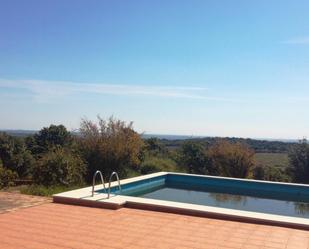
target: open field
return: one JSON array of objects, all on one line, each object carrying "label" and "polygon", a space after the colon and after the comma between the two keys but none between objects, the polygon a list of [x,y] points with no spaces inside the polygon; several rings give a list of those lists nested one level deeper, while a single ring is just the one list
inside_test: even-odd
[{"label": "open field", "polygon": [[266,166],[274,166],[287,167],[289,163],[288,154],[286,153],[256,153],[255,157],[256,161],[257,166],[258,165],[260,164]]}]

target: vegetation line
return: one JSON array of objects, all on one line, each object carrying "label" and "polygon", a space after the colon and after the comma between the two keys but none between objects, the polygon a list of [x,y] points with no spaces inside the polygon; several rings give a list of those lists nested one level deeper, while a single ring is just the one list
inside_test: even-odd
[{"label": "vegetation line", "polygon": [[154,138],[144,138],[134,130],[133,123],[128,123],[111,117],[105,120],[98,116],[96,121],[84,119],[81,122],[79,135],[70,132],[62,125],[51,125],[42,129],[38,133],[29,135],[25,137],[14,137],[4,132],[0,133],[0,188],[5,188],[22,183],[27,185],[20,188],[23,193],[41,195],[49,195],[89,184],[93,174],[97,170],[101,170],[106,177],[113,171],[117,171],[121,178],[161,171],[170,171],[233,177],[249,178],[262,180],[309,183],[309,145],[305,139],[297,143],[290,143],[231,138],[195,138],[183,140],[170,140]]}]

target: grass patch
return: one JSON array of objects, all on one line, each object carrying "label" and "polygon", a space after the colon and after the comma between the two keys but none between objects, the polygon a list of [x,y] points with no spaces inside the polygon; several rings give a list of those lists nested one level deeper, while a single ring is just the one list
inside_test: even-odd
[{"label": "grass patch", "polygon": [[42,185],[29,185],[27,186],[22,186],[24,187],[20,188],[20,192],[23,194],[31,195],[44,196],[51,196],[51,195],[67,191],[73,190],[79,188],[83,187],[81,186],[69,186],[71,187],[65,186],[51,186],[47,187]]},{"label": "grass patch", "polygon": [[175,172],[179,171],[179,170],[175,161],[169,158],[152,156],[147,156],[142,164],[140,169],[142,175],[158,172],[162,171],[166,171]]},{"label": "grass patch", "polygon": [[287,168],[289,164],[289,160],[288,155],[287,153],[256,153],[255,155],[256,165],[261,165],[267,167],[276,167]]}]

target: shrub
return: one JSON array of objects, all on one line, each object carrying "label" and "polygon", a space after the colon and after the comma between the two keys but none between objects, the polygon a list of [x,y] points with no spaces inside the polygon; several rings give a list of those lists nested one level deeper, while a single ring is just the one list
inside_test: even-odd
[{"label": "shrub", "polygon": [[271,181],[280,182],[290,182],[291,180],[291,178],[288,173],[286,169],[279,166],[270,166],[258,165],[254,168],[253,173],[253,175],[254,179],[261,180]]},{"label": "shrub", "polygon": [[26,142],[29,148],[32,152],[34,154],[38,154],[43,153],[48,151],[50,147],[66,147],[70,146],[73,140],[72,136],[71,136],[70,132],[68,132],[65,126],[61,125],[50,125],[49,127],[45,127],[32,137],[27,137]]},{"label": "shrub", "polygon": [[76,154],[67,149],[61,148],[54,148],[54,149],[43,154],[38,163],[35,169],[34,174],[34,181],[38,184],[46,186],[55,185],[79,185],[83,184],[84,178],[83,180],[84,173],[85,175],[86,166],[82,159]]},{"label": "shrub", "polygon": [[199,143],[191,141],[188,141],[184,143],[180,149],[179,154],[178,160],[179,165],[183,167],[188,173],[201,174],[209,174],[211,169],[207,166],[209,166],[208,159],[206,153],[205,147]]},{"label": "shrub", "polygon": [[214,145],[210,147],[207,154],[208,154],[211,164],[218,174],[222,176],[247,178],[252,176],[252,172],[254,165],[254,151],[250,149],[247,145],[239,143],[231,143],[227,141],[223,140],[218,140]]},{"label": "shrub", "polygon": [[302,139],[297,145],[293,146],[289,154],[290,168],[293,176],[293,180],[296,182],[305,183],[309,183],[309,145],[306,139]]},{"label": "shrub", "polygon": [[0,158],[3,162],[4,167],[13,171],[17,172],[20,178],[30,177],[29,176],[35,163],[35,161],[31,153],[27,148],[24,142],[21,138],[17,138],[10,136],[5,133],[0,133]]},{"label": "shrub", "polygon": [[93,175],[96,170],[101,170],[105,176],[109,176],[112,171],[117,171],[120,177],[127,176],[128,172],[134,170],[138,171],[141,161],[144,143],[139,134],[134,131],[132,123],[126,123],[122,121],[111,118],[104,120],[98,116],[98,124],[88,120],[82,120],[80,131],[81,132],[80,147],[82,154],[88,165],[87,180],[91,181]]},{"label": "shrub", "polygon": [[145,142],[145,148],[148,153],[148,154],[156,156],[161,155],[167,155],[168,151],[166,147],[158,138],[152,137],[153,138],[146,139]]},{"label": "shrub", "polygon": [[0,189],[5,187],[9,187],[14,185],[14,180],[18,179],[17,178],[17,174],[11,170],[3,167],[1,159],[0,160]]},{"label": "shrub", "polygon": [[146,174],[163,171],[177,171],[177,169],[176,162],[168,158],[164,158],[156,157],[150,156],[152,157],[148,157],[142,162],[140,170],[141,174]]}]

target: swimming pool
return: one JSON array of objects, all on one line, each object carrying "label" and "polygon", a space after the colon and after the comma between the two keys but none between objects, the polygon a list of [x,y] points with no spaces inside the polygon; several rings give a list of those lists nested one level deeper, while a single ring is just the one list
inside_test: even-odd
[{"label": "swimming pool", "polygon": [[302,185],[295,185],[280,183],[274,183],[258,181],[251,181],[240,179],[188,175],[174,174],[170,173],[163,176],[156,177],[127,184],[122,186],[122,193],[120,193],[117,187],[112,188],[112,193],[116,194],[160,200],[202,205],[232,209],[272,214],[296,217],[309,218],[309,187]]},{"label": "swimming pool", "polygon": [[[79,205],[117,209],[125,207],[202,216],[217,218],[275,225],[279,225],[309,229],[309,186],[302,184],[279,183],[244,179],[196,175],[168,172],[160,172],[152,174],[121,180],[121,185],[122,191],[119,191],[118,182],[112,182],[111,187],[111,195],[109,199],[108,196],[102,185],[96,185],[94,195],[92,195],[92,187],[83,188],[54,195],[53,198],[54,202]],[[107,183],[104,187],[108,188]]]}]

